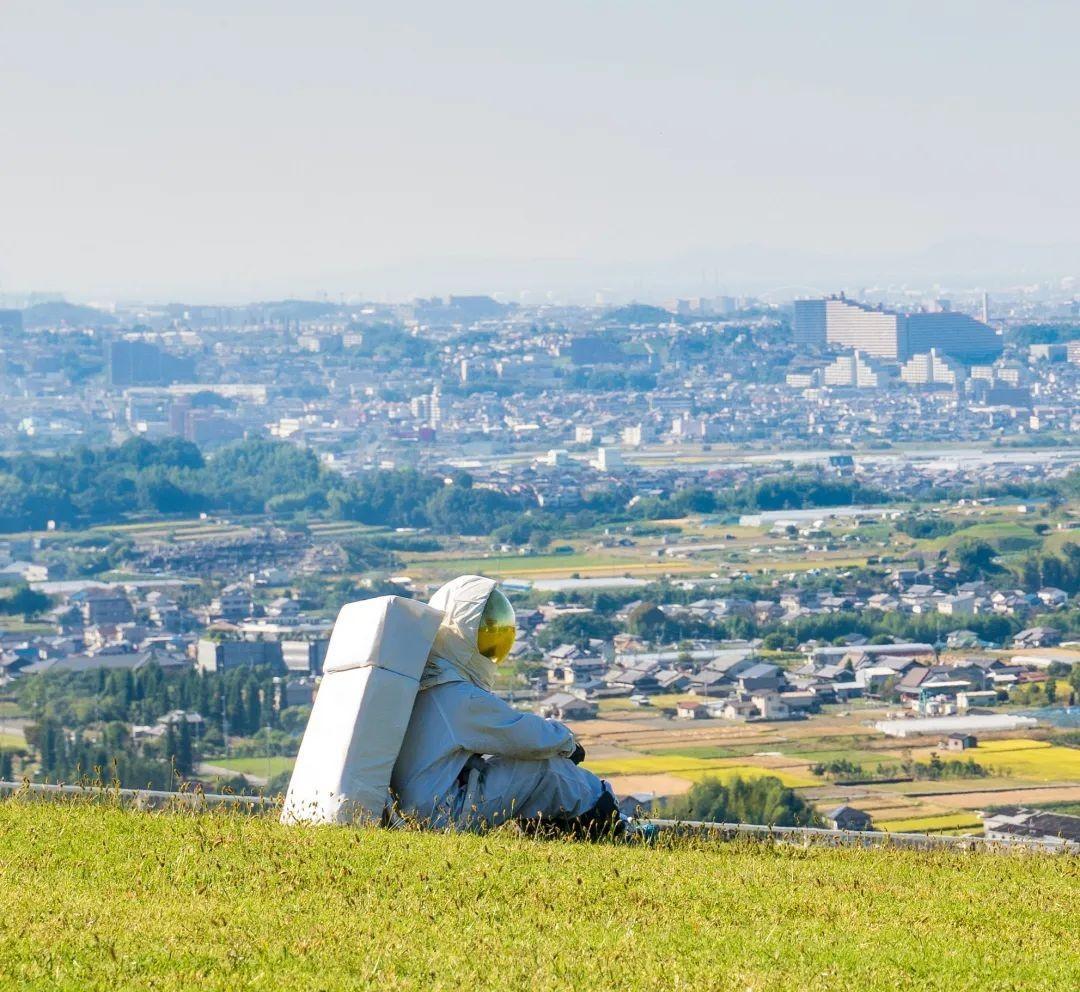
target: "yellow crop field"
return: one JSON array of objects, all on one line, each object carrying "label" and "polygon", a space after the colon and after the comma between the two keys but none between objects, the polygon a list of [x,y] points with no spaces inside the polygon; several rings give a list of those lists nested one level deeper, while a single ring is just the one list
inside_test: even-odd
[{"label": "yellow crop field", "polygon": [[968,752],[977,763],[998,773],[1045,781],[1080,780],[1080,749],[1048,745],[1040,747],[1030,747],[1004,751],[988,749],[980,746]]},{"label": "yellow crop field", "polygon": [[1023,750],[1047,748],[1051,747],[1050,742],[1021,738],[1012,739],[994,740],[980,742],[977,749],[980,753],[985,752],[1009,752]]},{"label": "yellow crop field", "polygon": [[895,832],[933,833],[948,830],[959,830],[981,828],[982,820],[967,811],[944,815],[892,820],[875,823],[875,826],[884,831]]},{"label": "yellow crop field", "polygon": [[675,773],[694,771],[705,771],[715,768],[728,767],[737,763],[727,759],[717,759],[686,757],[675,754],[671,755],[645,755],[586,762],[586,766],[597,775],[629,775]]},{"label": "yellow crop field", "polygon": [[659,754],[602,760],[586,763],[588,768],[599,776],[670,774],[693,781],[714,777],[722,780],[737,776],[745,778],[754,778],[768,775],[778,778],[789,787],[811,786],[821,782],[808,774],[800,774],[786,769],[776,769],[747,764],[744,759],[695,758],[676,755]]}]

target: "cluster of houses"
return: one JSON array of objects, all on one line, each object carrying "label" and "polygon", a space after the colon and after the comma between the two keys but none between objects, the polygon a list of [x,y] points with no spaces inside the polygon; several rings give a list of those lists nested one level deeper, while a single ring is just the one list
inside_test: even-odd
[{"label": "cluster of houses", "polygon": [[1019,589],[999,590],[982,581],[955,582],[957,569],[950,566],[932,572],[898,567],[891,572],[887,590],[864,596],[855,591],[837,593],[795,588],[783,592],[775,599],[752,600],[739,597],[704,598],[688,604],[661,604],[658,609],[673,620],[690,619],[716,623],[736,616],[762,624],[774,621],[789,621],[808,616],[866,609],[917,615],[935,613],[951,616],[997,615],[1022,617],[1063,608],[1069,603],[1069,593],[1054,587],[1045,587],[1032,594]]},{"label": "cluster of houses", "polygon": [[[804,718],[827,704],[867,696],[899,703],[924,716],[946,715],[994,705],[1018,685],[1046,679],[1047,660],[1037,655],[979,655],[984,645],[972,631],[960,630],[949,635],[944,657],[937,646],[923,643],[870,644],[862,635],[849,635],[839,644],[805,644],[802,663],[780,665],[760,655],[758,642],[697,640],[662,649],[631,633],[554,646],[542,654],[542,674],[532,684],[538,711],[560,719],[579,720],[595,716],[603,698],[625,697],[645,707],[654,695],[685,695],[674,710],[677,719],[783,720]],[[226,584],[205,606],[187,607],[175,586],[83,586],[67,592],[51,614],[56,630],[48,635],[0,634],[0,681],[38,672],[140,667],[153,661],[166,668],[195,667],[213,673],[263,663],[282,663],[297,684],[288,695],[309,699],[328,643],[330,621],[305,616],[297,599],[282,597],[257,605],[258,575],[249,581]],[[809,608],[809,597],[795,592],[765,603],[724,597],[656,607],[663,616],[710,619],[738,615],[778,618]],[[586,611],[583,607],[548,605],[519,612],[516,654],[535,657],[538,630],[561,614]],[[1054,646],[1061,639],[1057,629],[1040,625],[1017,633],[1012,647],[1023,652]],[[1055,590],[1043,590],[1034,598],[1046,608],[1061,604]],[[842,596],[817,596],[814,608],[830,608],[849,601]],[[924,596],[915,583],[904,587],[898,597]],[[615,617],[624,620],[641,604],[629,603]],[[993,605],[1000,592],[984,596]],[[912,576],[897,572],[898,583]]]},{"label": "cluster of houses", "polygon": [[284,596],[258,606],[253,597],[253,582],[224,585],[208,605],[188,608],[174,586],[82,585],[61,594],[62,601],[48,614],[55,630],[49,634],[0,633],[0,684],[19,677],[47,672],[78,672],[96,669],[139,669],[153,662],[168,671],[197,667],[205,671],[220,671],[262,663],[282,662],[299,687],[289,684],[289,698],[310,701],[315,677],[319,674],[329,635],[330,622],[304,616],[298,601]]},{"label": "cluster of houses", "polygon": [[[754,643],[695,641],[679,650],[618,650],[611,643],[593,642],[586,647],[564,643],[545,654],[538,689],[546,694],[538,701],[538,712],[560,719],[586,719],[597,715],[600,699],[626,697],[645,707],[653,696],[676,693],[686,696],[675,705],[676,719],[780,720],[799,719],[818,711],[822,705],[867,697],[898,703],[921,717],[971,712],[1007,700],[1014,687],[1047,680],[1048,656],[941,654],[936,646],[925,643],[870,644],[856,634],[841,645],[803,645],[804,661],[783,667],[761,657]],[[1047,646],[1056,643],[1056,629],[1036,628],[1016,635],[1015,648]],[[975,648],[982,646],[971,632],[959,631],[948,647]]]},{"label": "cluster of houses", "polygon": [[982,815],[984,834],[988,839],[1006,841],[1021,839],[1037,841],[1052,847],[1080,850],[1080,817],[1049,811],[1014,806],[997,808]]},{"label": "cluster of houses", "polygon": [[[1015,806],[1005,806],[979,813],[983,821],[983,833],[987,840],[1006,842],[1020,840],[1038,843],[1054,849],[1080,850],[1080,816]],[[842,805],[828,811],[824,815],[827,824],[832,830],[869,831],[875,829],[871,815],[849,805]],[[956,734],[949,738],[950,749],[959,750],[967,746],[964,735]]]}]

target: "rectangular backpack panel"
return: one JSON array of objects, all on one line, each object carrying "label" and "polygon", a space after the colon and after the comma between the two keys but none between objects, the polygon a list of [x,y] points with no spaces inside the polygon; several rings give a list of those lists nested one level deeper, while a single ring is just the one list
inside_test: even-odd
[{"label": "rectangular backpack panel", "polygon": [[391,774],[407,729],[421,675],[443,614],[419,602],[392,596],[346,604],[338,614],[324,661],[324,672],[293,771],[282,814],[283,823],[348,823],[360,820],[379,822],[388,799]]}]

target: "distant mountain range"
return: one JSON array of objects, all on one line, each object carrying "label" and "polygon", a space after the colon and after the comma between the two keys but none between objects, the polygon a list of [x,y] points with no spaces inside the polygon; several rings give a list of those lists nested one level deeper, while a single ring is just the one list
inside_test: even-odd
[{"label": "distant mountain range", "polygon": [[100,327],[116,325],[117,320],[112,315],[95,308],[59,301],[36,304],[23,311],[23,323],[26,328],[53,326],[62,323],[78,326],[95,326]]}]

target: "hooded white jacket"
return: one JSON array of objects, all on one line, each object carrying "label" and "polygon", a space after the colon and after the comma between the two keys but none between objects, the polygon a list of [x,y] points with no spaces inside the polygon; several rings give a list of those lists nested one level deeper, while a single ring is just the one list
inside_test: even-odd
[{"label": "hooded white jacket", "polygon": [[[480,576],[463,576],[440,588],[429,604],[444,611],[445,618],[434,643],[391,782],[402,810],[438,826],[447,824],[459,815],[463,791],[457,779],[470,756],[480,754],[519,762],[513,768],[504,761],[498,775],[499,790],[506,793],[525,792],[538,796],[537,784],[546,778],[558,780],[556,790],[543,804],[560,808],[542,811],[549,815],[581,813],[595,802],[599,794],[599,779],[565,759],[575,748],[574,736],[563,724],[516,710],[487,690],[493,682],[494,664],[476,651],[477,635],[483,608],[496,582]],[[529,795],[488,796],[494,804],[521,810],[528,805]],[[553,775],[533,764],[528,768],[520,762],[541,762],[559,758]]]}]

